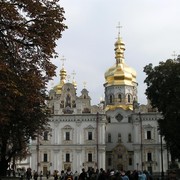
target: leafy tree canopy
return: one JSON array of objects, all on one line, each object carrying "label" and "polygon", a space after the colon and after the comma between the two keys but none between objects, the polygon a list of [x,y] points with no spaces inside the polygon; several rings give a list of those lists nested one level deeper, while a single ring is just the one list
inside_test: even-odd
[{"label": "leafy tree canopy", "polygon": [[56,42],[62,35],[61,33],[67,28],[63,22],[65,20],[63,8],[58,4],[58,0],[40,0],[36,1],[32,0],[2,0],[0,3],[0,78],[0,125],[1,129],[0,134],[0,175],[4,175],[8,165],[14,155],[25,150],[30,139],[36,138],[37,134],[42,132],[47,124],[48,121],[45,100],[46,100],[46,89],[48,81],[55,75],[55,66],[51,62],[51,58],[56,57],[57,53],[55,50]]},{"label": "leafy tree canopy", "polygon": [[146,94],[148,98],[151,101],[151,105],[156,108],[162,113],[163,117],[159,122],[159,126],[161,134],[164,136],[171,153],[172,157],[172,159],[179,158],[180,160],[180,151],[179,153],[180,145],[180,130],[179,132],[180,126],[180,64],[179,60],[173,60],[169,59],[165,62],[160,62],[158,66],[153,67],[152,64],[150,64],[144,67],[144,72],[145,72],[147,76],[144,82],[147,84]]}]

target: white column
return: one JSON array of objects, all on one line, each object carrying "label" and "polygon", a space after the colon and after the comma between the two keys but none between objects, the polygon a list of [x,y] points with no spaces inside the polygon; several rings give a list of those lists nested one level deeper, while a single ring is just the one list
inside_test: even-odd
[{"label": "white column", "polygon": [[75,163],[74,167],[75,167],[77,168],[73,170],[75,171],[78,171],[80,174],[82,167],[81,155],[82,151],[80,150],[76,150],[75,155],[76,153],[75,159]]},{"label": "white column", "polygon": [[37,169],[37,151],[35,150],[33,150],[31,156],[30,167],[33,168],[31,169],[36,171]]},{"label": "white column", "polygon": [[53,160],[54,170],[58,170],[58,164],[57,163],[58,159],[56,158],[58,158],[57,153],[58,153],[55,149],[54,151],[54,155]]},{"label": "white column", "polygon": [[54,129],[55,133],[54,131],[55,137],[54,135],[55,138],[55,142],[54,140],[55,144],[58,144],[58,131],[59,123],[55,122],[54,125],[55,125]]},{"label": "white column", "polygon": [[102,129],[101,138],[102,136],[102,141],[99,143],[104,144],[105,144],[105,124],[102,124],[101,129]]},{"label": "white column", "polygon": [[102,144],[102,125],[100,124],[98,124],[98,136],[99,144]]},{"label": "white column", "polygon": [[99,153],[99,170],[101,168],[105,169],[105,150],[100,150]]}]

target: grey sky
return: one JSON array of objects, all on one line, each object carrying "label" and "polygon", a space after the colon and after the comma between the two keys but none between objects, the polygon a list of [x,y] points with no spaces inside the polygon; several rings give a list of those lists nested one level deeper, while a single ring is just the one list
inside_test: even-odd
[{"label": "grey sky", "polygon": [[92,104],[96,104],[99,103],[100,97],[104,96],[104,90],[103,83],[105,82],[104,75],[105,71],[115,63],[114,52],[114,44],[118,34],[118,30],[116,27],[119,21],[122,27],[120,31],[121,36],[125,44],[125,63],[137,71],[138,93],[138,101],[142,104],[146,104],[146,98],[144,94],[146,88],[143,82],[145,78],[145,74],[143,71],[143,67],[148,64],[158,65],[158,63],[172,57],[173,51],[180,55],[179,43],[180,41],[180,0],[61,0],[60,5],[64,8],[66,21],[64,22],[69,28],[63,33],[63,37],[58,42],[57,50],[60,58],[53,61],[58,67],[57,70],[57,77],[54,78],[54,85],[59,82],[59,71],[61,68],[62,62],[59,60],[64,54],[66,60],[64,64],[68,74],[71,75],[74,69],[76,73],[75,79],[77,83],[78,96],[83,87],[83,81],[87,82],[86,88],[87,88],[92,99]]}]

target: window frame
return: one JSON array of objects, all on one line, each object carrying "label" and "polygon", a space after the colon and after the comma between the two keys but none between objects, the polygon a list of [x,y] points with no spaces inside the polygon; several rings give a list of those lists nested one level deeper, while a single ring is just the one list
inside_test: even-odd
[{"label": "window frame", "polygon": [[65,156],[65,162],[70,162],[70,153],[66,153]]},{"label": "window frame", "polygon": [[92,153],[88,153],[88,160],[87,158],[88,162],[93,162],[93,160]]},{"label": "window frame", "polygon": [[43,162],[48,162],[48,155],[49,154],[45,153],[43,155]]}]

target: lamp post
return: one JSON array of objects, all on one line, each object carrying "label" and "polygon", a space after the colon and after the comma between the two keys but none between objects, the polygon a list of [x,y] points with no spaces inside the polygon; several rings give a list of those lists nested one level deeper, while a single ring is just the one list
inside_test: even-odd
[{"label": "lamp post", "polygon": [[36,148],[37,152],[37,174],[39,170],[39,135],[38,133],[37,142]]},{"label": "lamp post", "polygon": [[99,113],[97,113],[96,118],[96,133],[97,133],[96,137],[97,135],[96,139],[97,137],[96,142],[97,140],[96,144],[97,142],[96,147],[97,145],[96,149],[97,153],[96,151],[97,155],[97,170],[99,166],[99,155],[98,157],[99,151],[99,140],[98,142],[99,138],[98,135],[99,137],[99,130],[98,132],[99,124]]},{"label": "lamp post", "polygon": [[152,168],[152,161],[149,161],[150,168],[150,172],[152,176],[153,171]]},{"label": "lamp post", "polygon": [[162,136],[160,132],[160,136],[161,150],[161,179],[164,179],[164,173],[163,160],[163,153],[162,140]]},{"label": "lamp post", "polygon": [[137,172],[138,170],[139,163],[136,163],[137,167]]},{"label": "lamp post", "polygon": [[143,165],[144,167],[143,158],[143,136],[142,132],[143,134],[142,129],[142,119],[140,111],[139,114],[140,122],[140,126],[141,140],[140,144],[141,154],[141,167],[143,172]]}]

